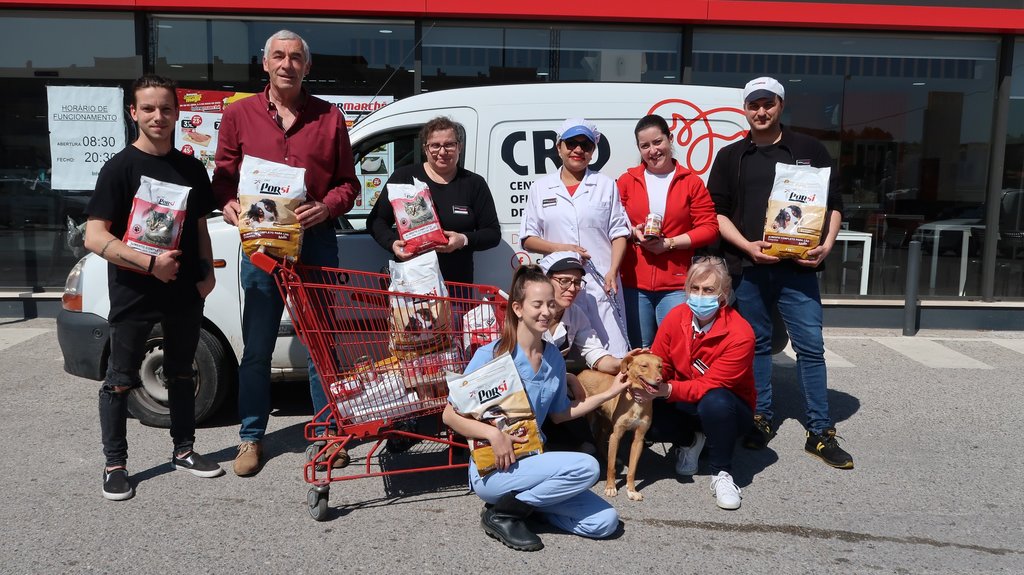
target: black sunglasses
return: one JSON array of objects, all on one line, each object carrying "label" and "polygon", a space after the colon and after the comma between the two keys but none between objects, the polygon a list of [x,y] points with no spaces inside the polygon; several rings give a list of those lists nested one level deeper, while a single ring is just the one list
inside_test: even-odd
[{"label": "black sunglasses", "polygon": [[577,147],[581,148],[583,151],[588,153],[593,151],[596,146],[594,142],[586,138],[579,138],[581,139],[563,140],[563,143],[568,151],[572,151]]}]

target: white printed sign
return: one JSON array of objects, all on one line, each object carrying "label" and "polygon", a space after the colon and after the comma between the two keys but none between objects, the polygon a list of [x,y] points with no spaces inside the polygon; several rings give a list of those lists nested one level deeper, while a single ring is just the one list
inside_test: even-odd
[{"label": "white printed sign", "polygon": [[[379,147],[364,155],[356,165],[356,172],[361,184],[361,191],[350,214],[368,214],[394,169],[393,144],[389,143]],[[356,96],[320,95],[322,99],[332,103],[341,110],[346,120],[346,124],[350,128],[365,116],[393,102],[394,96]]]},{"label": "white printed sign", "polygon": [[53,189],[72,190],[92,190],[95,186],[98,173],[103,164],[126,146],[125,125],[123,110],[123,90],[119,87],[93,87],[47,86],[48,111]]}]

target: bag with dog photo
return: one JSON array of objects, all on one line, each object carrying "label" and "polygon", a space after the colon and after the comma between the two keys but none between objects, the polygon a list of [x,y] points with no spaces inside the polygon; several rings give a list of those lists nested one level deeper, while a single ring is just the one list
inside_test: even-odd
[{"label": "bag with dog photo", "polygon": [[[145,176],[141,176],[140,185],[134,197],[126,231],[122,240],[129,248],[150,256],[158,256],[165,252],[178,249],[179,242],[185,217],[190,187],[164,182]],[[141,273],[148,273],[132,268],[124,268]]]},{"label": "bag with dog photo", "polygon": [[238,226],[244,252],[248,255],[261,251],[279,259],[296,261],[301,251],[302,229],[294,210],[305,201],[305,169],[290,166],[245,155],[241,164],[238,191],[238,197],[241,207]]},{"label": "bag with dog photo", "polygon": [[450,335],[451,321],[451,304],[447,299],[448,293],[440,271],[436,252],[429,252],[403,262],[390,262],[391,283],[388,291],[398,294],[390,297],[392,311],[390,332],[392,351],[406,357],[435,350],[446,336]]},{"label": "bag with dog photo", "polygon": [[[492,425],[510,436],[526,438],[526,443],[513,443],[513,450],[517,459],[544,452],[539,429],[526,392],[511,355],[506,353],[495,358],[475,371],[464,375],[449,373],[447,377],[449,401],[457,413]],[[493,449],[488,441],[480,439],[469,439],[471,454],[480,476],[485,476],[497,468]]]},{"label": "bag with dog photo", "polygon": [[825,221],[831,168],[816,168],[809,166],[777,163],[774,183],[769,199],[764,229],[764,241],[771,243],[771,247],[765,250],[764,254],[783,258],[804,258],[806,253],[820,244]]},{"label": "bag with dog photo", "polygon": [[448,244],[448,240],[444,233],[434,207],[429,188],[425,183],[414,178],[412,184],[387,184],[388,195],[393,208],[397,230],[402,240],[406,242],[405,251],[414,254],[420,254]]}]

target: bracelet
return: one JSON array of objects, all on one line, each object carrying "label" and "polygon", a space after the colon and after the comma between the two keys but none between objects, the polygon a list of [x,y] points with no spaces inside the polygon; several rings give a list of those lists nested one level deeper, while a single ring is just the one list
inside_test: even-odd
[{"label": "bracelet", "polygon": [[156,257],[152,255],[151,254],[151,259],[146,272],[152,274],[156,259]]},{"label": "bracelet", "polygon": [[668,238],[668,250],[674,250],[675,246],[675,237],[672,237]]}]

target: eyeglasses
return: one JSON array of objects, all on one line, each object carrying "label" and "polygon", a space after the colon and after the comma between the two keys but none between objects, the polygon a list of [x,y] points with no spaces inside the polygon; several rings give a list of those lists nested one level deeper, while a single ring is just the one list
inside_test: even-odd
[{"label": "eyeglasses", "polygon": [[452,142],[438,143],[430,143],[425,146],[431,153],[436,153],[440,152],[442,148],[446,151],[453,152],[457,150],[459,146],[459,142]]},{"label": "eyeglasses", "polygon": [[697,255],[692,258],[691,264],[696,264],[701,263],[708,262],[714,265],[726,265],[726,262],[724,258],[718,256],[704,255]]},{"label": "eyeglasses", "polygon": [[587,283],[585,279],[574,279],[566,278],[552,277],[551,279],[555,281],[563,291],[567,291],[572,286],[578,289],[584,289]]},{"label": "eyeglasses", "polygon": [[592,152],[595,148],[595,143],[586,138],[579,138],[581,139],[567,140],[563,140],[563,143],[568,151],[572,151],[578,147],[582,149],[586,153]]}]

